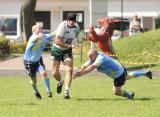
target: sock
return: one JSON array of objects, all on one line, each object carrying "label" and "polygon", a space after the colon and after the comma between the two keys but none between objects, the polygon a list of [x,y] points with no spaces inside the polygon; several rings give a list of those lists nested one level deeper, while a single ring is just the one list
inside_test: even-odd
[{"label": "sock", "polygon": [[44,77],[43,79],[45,87],[46,87],[46,91],[48,92],[52,92],[50,90],[50,82],[48,77]]},{"label": "sock", "polygon": [[66,85],[65,90],[69,90],[69,87],[67,86]]},{"label": "sock", "polygon": [[135,72],[130,72],[129,74],[130,76],[135,78],[136,77],[142,76],[146,76],[146,72],[140,71],[133,71]]},{"label": "sock", "polygon": [[61,83],[63,84],[64,82],[62,79],[58,82]]},{"label": "sock", "polygon": [[38,92],[38,89],[36,83],[33,83],[33,81],[30,81],[31,84],[33,88],[34,92]]},{"label": "sock", "polygon": [[128,98],[132,98],[132,94],[129,93],[129,92],[122,90],[120,96],[127,97]]}]

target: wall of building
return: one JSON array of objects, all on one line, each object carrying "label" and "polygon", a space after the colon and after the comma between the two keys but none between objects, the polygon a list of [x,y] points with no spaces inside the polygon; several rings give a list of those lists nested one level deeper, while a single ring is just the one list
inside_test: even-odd
[{"label": "wall of building", "polygon": [[[108,16],[115,17],[121,17],[122,14],[124,18],[126,18],[131,19],[136,13],[141,20],[142,22],[142,27],[146,29],[151,30],[155,28],[154,21],[155,18],[159,15],[160,15],[160,0],[140,0],[142,1],[138,0],[123,0],[123,6],[121,0],[108,0]],[[122,9],[122,5],[123,7],[123,15],[121,11]]]},{"label": "wall of building", "polygon": [[93,1],[92,5],[93,17],[93,24],[96,25],[97,25],[97,19],[105,17],[107,17],[107,5],[108,7],[107,3],[108,5],[107,0],[93,0],[92,3]]},{"label": "wall of building", "polygon": [[51,30],[56,30],[56,29],[58,25],[63,19],[63,11],[83,11],[85,12],[84,16],[85,15],[85,20],[84,24],[85,26],[89,23],[89,19],[87,18],[86,17],[88,14],[88,1],[86,0],[60,0],[62,1],[56,0],[45,0],[47,1],[42,0],[38,0],[37,3],[36,7],[36,11],[41,11],[45,10],[47,11],[51,11]]},{"label": "wall of building", "polygon": [[[123,15],[126,16],[134,16],[132,15],[137,14],[139,16],[148,16],[152,17],[151,16],[155,17],[155,16],[159,15],[160,9],[160,0],[123,0]],[[121,0],[108,0],[108,13],[109,11],[108,15],[111,16],[121,16]]]},{"label": "wall of building", "polygon": [[[56,29],[58,25],[63,19],[63,11],[84,11],[84,25],[86,29],[89,24],[90,24],[90,14],[89,0],[37,0],[36,11],[50,11],[51,13],[51,29],[52,31],[56,30]],[[160,0],[123,0],[123,16],[127,18],[131,18],[134,14],[137,14],[141,19],[144,28],[153,29],[154,29],[154,18],[160,15]],[[93,10],[92,17],[92,23],[93,25],[97,25],[97,19],[108,16],[115,17],[120,17],[121,15],[121,0],[92,0],[92,12]],[[12,17],[16,17],[18,19],[17,22],[17,28],[18,26],[17,34],[21,33],[20,32],[19,27],[19,17],[20,9],[22,4],[22,0],[0,0],[0,16]]]}]

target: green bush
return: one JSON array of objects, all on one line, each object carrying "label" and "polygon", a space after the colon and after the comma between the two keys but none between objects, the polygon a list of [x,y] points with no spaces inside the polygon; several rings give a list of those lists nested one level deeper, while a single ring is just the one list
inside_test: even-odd
[{"label": "green bush", "polygon": [[156,18],[155,21],[156,29],[159,28],[160,28],[160,16]]},{"label": "green bush", "polygon": [[18,42],[14,42],[10,43],[10,52],[13,53],[24,53],[26,47],[26,43],[22,41]]},{"label": "green bush", "polygon": [[0,37],[0,57],[3,57],[9,55],[10,51],[9,41],[10,43],[10,41],[4,37]]}]

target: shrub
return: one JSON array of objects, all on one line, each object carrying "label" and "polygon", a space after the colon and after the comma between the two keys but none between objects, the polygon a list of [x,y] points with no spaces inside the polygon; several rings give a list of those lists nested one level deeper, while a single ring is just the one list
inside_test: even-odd
[{"label": "shrub", "polygon": [[9,55],[10,51],[9,41],[10,43],[10,41],[4,37],[0,37],[0,57],[5,57],[3,56]]},{"label": "shrub", "polygon": [[26,47],[26,43],[22,41],[17,41],[19,42],[14,42],[10,43],[10,52],[13,53],[24,53]]},{"label": "shrub", "polygon": [[155,21],[156,29],[159,28],[160,28],[160,16],[156,18]]}]

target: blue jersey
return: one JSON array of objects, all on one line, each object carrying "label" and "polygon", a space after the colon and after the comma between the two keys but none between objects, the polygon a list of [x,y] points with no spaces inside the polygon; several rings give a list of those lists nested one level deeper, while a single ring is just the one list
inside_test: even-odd
[{"label": "blue jersey", "polygon": [[52,39],[52,35],[50,34],[46,35],[48,34],[44,34],[42,38],[36,41],[34,40],[37,34],[33,33],[28,42],[27,45],[24,55],[24,60],[30,61],[31,62],[35,62],[39,61],[40,58],[45,47],[47,41],[51,40]]},{"label": "blue jersey", "polygon": [[87,66],[93,64],[97,66],[97,71],[104,73],[114,79],[119,78],[117,77],[121,76],[124,71],[124,67],[118,62],[110,57],[105,55],[102,53],[98,52],[98,54],[95,61],[93,62],[92,63],[89,59],[83,66]]}]

